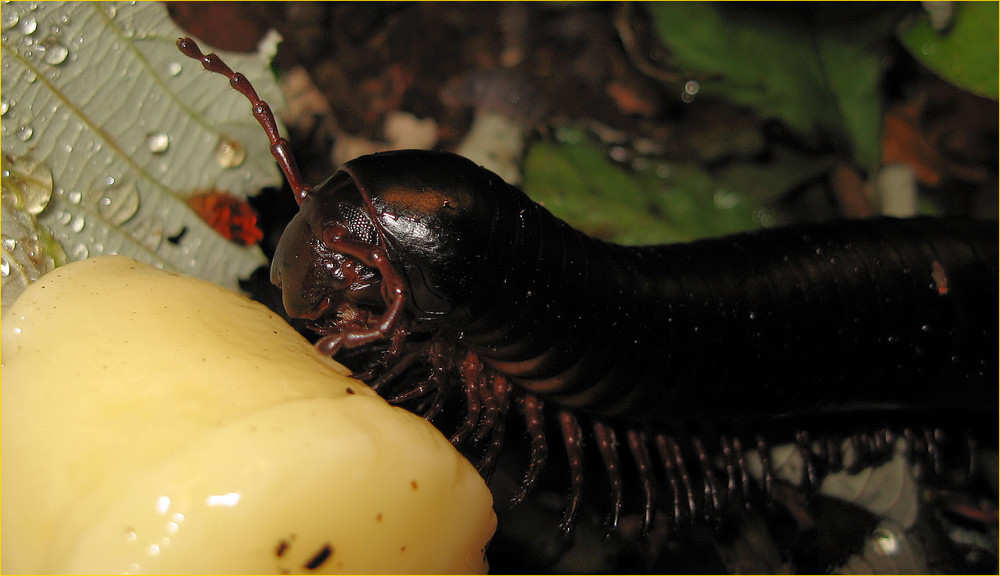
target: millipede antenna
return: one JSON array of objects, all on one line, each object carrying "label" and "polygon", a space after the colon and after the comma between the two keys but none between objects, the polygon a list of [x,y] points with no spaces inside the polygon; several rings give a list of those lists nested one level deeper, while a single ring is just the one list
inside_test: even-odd
[{"label": "millipede antenna", "polygon": [[303,182],[288,140],[279,134],[277,123],[269,105],[260,99],[252,85],[242,73],[235,72],[214,53],[203,54],[196,42],[190,38],[179,38],[176,43],[182,53],[191,58],[200,61],[206,70],[226,76],[230,81],[231,86],[244,95],[252,103],[254,116],[266,132],[270,142],[270,150],[284,174],[294,193],[297,202],[300,206],[312,189]]}]

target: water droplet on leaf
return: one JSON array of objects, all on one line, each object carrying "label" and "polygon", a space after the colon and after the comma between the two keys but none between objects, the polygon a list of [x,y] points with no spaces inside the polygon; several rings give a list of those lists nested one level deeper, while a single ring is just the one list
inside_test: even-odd
[{"label": "water droplet on leaf", "polygon": [[66,61],[70,51],[65,46],[54,40],[51,41],[47,41],[45,45],[45,53],[43,59],[45,63],[54,66],[60,65]]},{"label": "water droplet on leaf", "polygon": [[33,128],[29,125],[21,125],[16,129],[15,133],[18,139],[25,142],[31,139],[34,133]]},{"label": "water droplet on leaf", "polygon": [[155,133],[147,135],[147,146],[150,152],[154,154],[164,154],[168,149],[170,144],[168,135],[164,133]]},{"label": "water droplet on leaf", "polygon": [[70,254],[72,260],[82,260],[88,258],[90,251],[87,245],[83,243],[78,243],[80,244],[75,245],[73,249]]},{"label": "water droplet on leaf", "polygon": [[120,226],[130,219],[137,213],[139,206],[139,196],[133,183],[125,183],[114,185],[96,195],[96,208],[101,217],[114,226]]},{"label": "water droplet on leaf", "polygon": [[219,165],[224,168],[233,168],[241,165],[246,160],[246,148],[239,142],[224,135],[215,150],[215,157]]},{"label": "water droplet on leaf", "polygon": [[3,9],[2,20],[2,29],[6,30],[18,24],[20,17],[19,11],[9,8],[4,10]]},{"label": "water droplet on leaf", "polygon": [[34,33],[37,29],[37,21],[35,17],[30,15],[22,20],[21,19],[21,24],[20,29],[22,33],[26,35],[30,35]]},{"label": "water droplet on leaf", "polygon": [[51,170],[45,164],[33,161],[29,159],[8,157],[2,179],[2,192],[5,202],[17,209],[22,210],[32,215],[37,215],[43,211],[48,204],[53,192],[53,179]]}]

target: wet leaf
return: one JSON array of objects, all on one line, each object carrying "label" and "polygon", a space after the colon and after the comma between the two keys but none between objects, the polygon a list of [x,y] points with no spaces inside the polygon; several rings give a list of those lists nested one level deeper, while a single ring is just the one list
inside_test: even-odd
[{"label": "wet leaf", "polygon": [[881,105],[879,93],[882,47],[898,16],[898,9],[860,4],[802,4],[784,5],[670,2],[647,4],[657,35],[667,50],[667,60],[674,69],[701,80],[698,97],[717,96],[756,109],[762,116],[781,120],[802,137],[815,142],[833,141],[834,145],[853,155],[862,166],[875,167],[878,160]]},{"label": "wet leaf", "polygon": [[998,42],[998,5],[994,2],[963,2],[953,4],[954,14],[952,23],[942,31],[935,30],[928,14],[922,14],[908,22],[900,31],[899,38],[915,58],[944,79],[959,87],[979,95],[997,100],[1000,62]]},{"label": "wet leaf", "polygon": [[760,226],[765,213],[763,201],[749,198],[738,189],[716,179],[702,168],[691,165],[675,165],[654,161],[644,162],[637,170],[631,170],[610,160],[601,145],[577,129],[562,129],[560,141],[541,141],[531,146],[524,162],[524,189],[532,198],[575,227],[597,237],[624,244],[652,244],[676,242],[752,229]]},{"label": "wet leaf", "polygon": [[37,216],[47,206],[52,194],[52,172],[47,165],[28,160],[16,163],[6,159],[3,163],[2,188],[2,206],[0,210],[2,237],[0,244],[0,280],[2,284],[2,306],[8,307],[24,289],[45,274],[66,261],[66,255],[46,230],[38,225]]},{"label": "wet leaf", "polygon": [[[238,281],[266,261],[258,246],[242,247],[220,236],[188,207],[184,198],[216,188],[241,199],[281,180],[270,154],[268,142],[250,112],[250,104],[223,79],[202,70],[200,64],[181,55],[174,42],[185,33],[172,23],[160,3],[41,3],[13,2],[3,6],[2,59],[2,142],[5,167],[43,164],[51,171],[51,195],[43,211],[20,222],[30,228],[8,237],[7,201],[4,205],[4,243],[30,237],[50,237],[70,262],[99,254],[123,254],[167,270],[198,276],[235,289]],[[283,101],[268,67],[270,55],[223,54],[225,61],[248,76],[263,98],[279,109]],[[6,305],[20,284],[5,281],[3,291]],[[18,262],[7,261],[4,271],[26,265],[18,254],[4,252]]]}]

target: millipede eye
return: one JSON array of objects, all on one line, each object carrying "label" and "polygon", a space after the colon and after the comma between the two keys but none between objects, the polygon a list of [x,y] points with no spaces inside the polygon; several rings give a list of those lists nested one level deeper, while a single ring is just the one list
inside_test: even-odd
[{"label": "millipede eye", "polygon": [[337,204],[337,209],[341,216],[339,222],[350,231],[351,236],[355,239],[370,244],[377,244],[377,234],[376,229],[369,215],[362,209],[352,204],[342,202]]}]

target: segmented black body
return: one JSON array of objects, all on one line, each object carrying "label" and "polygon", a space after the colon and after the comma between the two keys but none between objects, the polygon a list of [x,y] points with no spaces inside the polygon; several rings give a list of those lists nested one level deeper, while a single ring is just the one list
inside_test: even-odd
[{"label": "segmented black body", "polygon": [[950,407],[996,411],[997,225],[967,221],[883,219],[808,225],[669,246],[625,247],[594,240],[567,225],[511,187],[491,216],[496,221],[480,253],[468,255],[470,288],[449,314],[433,320],[436,329],[454,331],[462,343],[525,390],[586,413],[660,421],[692,416],[726,418],[876,407]]},{"label": "segmented black body", "polygon": [[[593,442],[606,470],[611,499],[609,525],[616,525],[623,503],[622,439],[639,485],[648,528],[655,508],[665,510],[674,527],[686,519],[716,518],[733,502],[745,501],[752,483],[770,487],[769,439],[752,430],[788,418],[789,441],[798,445],[806,462],[803,483],[817,482],[824,470],[845,465],[844,446],[854,447],[848,463],[857,469],[889,456],[901,437],[911,451],[939,459],[934,431],[873,421],[869,426],[825,437],[810,425],[824,416],[865,413],[951,413],[981,419],[995,429],[997,415],[998,223],[936,219],[844,221],[768,230],[676,245],[627,248],[593,239],[567,225],[494,174],[457,155],[422,151],[389,152],[356,158],[315,189],[304,186],[267,109],[243,78],[181,41],[181,50],[227,76],[251,101],[302,207],[280,240],[271,271],[290,315],[314,320],[322,353],[370,351],[364,378],[393,401],[408,404],[431,419],[441,419],[458,397],[465,410],[451,421],[452,442],[482,447],[481,468],[488,474],[503,443],[506,417],[513,400],[520,407],[530,439],[530,465],[518,501],[533,486],[548,453],[545,417],[555,415],[571,468],[572,499],[562,525],[572,528],[583,489],[583,442]],[[683,439],[674,432],[680,422],[706,423],[721,434]],[[761,480],[750,479],[744,453],[754,449],[764,471]]]},{"label": "segmented black body", "polygon": [[[583,412],[657,421],[694,416],[717,418],[873,408],[951,407],[962,410],[997,411],[997,223],[933,219],[847,221],[768,230],[678,245],[625,247],[593,239],[567,225],[513,187],[458,156],[406,150],[360,158],[348,163],[330,182],[311,192],[318,206],[303,205],[303,220],[322,220],[321,226],[346,225],[352,234],[382,245],[407,284],[411,331],[444,331],[523,389]],[[283,237],[275,262],[275,271],[288,270],[310,249]],[[312,293],[313,287],[295,286],[289,299]],[[293,313],[311,305],[288,302]]]},{"label": "segmented black body", "polygon": [[[680,448],[668,449],[656,429],[683,420],[725,422],[817,417],[823,414],[896,411],[976,414],[996,420],[997,395],[997,223],[933,219],[848,221],[775,229],[677,245],[638,247],[615,246],[580,233],[486,170],[451,154],[406,150],[356,158],[310,193],[279,244],[272,271],[292,315],[328,319],[319,348],[329,354],[347,346],[394,342],[368,375],[389,397],[408,402],[432,419],[442,411],[451,389],[466,401],[466,415],[451,438],[457,443],[490,437],[483,466],[488,469],[501,440],[509,383],[523,399],[533,446],[532,467],[540,466],[547,451],[539,401],[555,406],[576,484],[566,526],[573,524],[582,484],[584,418],[591,427],[614,486],[621,483],[616,430],[628,432],[631,457],[641,474],[652,451],[683,466]],[[641,482],[650,493],[656,481],[649,471]],[[699,447],[695,457],[706,461],[716,452]],[[383,263],[377,267],[365,250],[377,250]],[[411,376],[422,356],[430,368]],[[745,477],[744,466],[733,459],[729,467]],[[379,293],[387,276],[395,294]],[[698,480],[712,474],[705,462]],[[531,486],[537,473],[531,469],[525,484]],[[645,502],[651,517],[653,494]]]},{"label": "segmented black body", "polygon": [[[647,491],[656,485],[649,452],[684,466],[681,448],[657,431],[678,421],[749,422],[794,416],[798,422],[825,414],[894,411],[976,414],[995,420],[997,403],[997,223],[934,219],[846,221],[768,230],[678,245],[629,247],[599,241],[577,231],[492,174],[459,157],[435,152],[403,151],[356,158],[311,193],[280,242],[272,270],[292,315],[318,318],[337,308],[342,315],[319,330],[333,335],[320,341],[320,349],[334,353],[351,331],[367,334],[363,343],[396,342],[367,375],[390,396],[432,417],[442,412],[450,390],[466,400],[466,414],[452,436],[454,442],[488,438],[484,468],[488,469],[501,440],[509,381],[518,396],[555,406],[577,485],[565,525],[573,524],[582,483],[584,425],[591,428],[614,486],[621,483],[617,431],[629,434],[627,445]],[[377,272],[372,262],[348,265],[332,238],[349,238],[382,251],[390,265]],[[373,294],[384,274],[397,275],[402,312],[387,323],[381,311],[398,299]],[[529,431],[536,438],[531,466],[542,465],[547,449],[538,406],[525,408]],[[706,460],[726,448],[694,448],[695,459]],[[702,502],[689,505],[691,516],[706,508],[715,514],[719,505]],[[707,462],[695,475],[699,483],[712,474]],[[411,376],[422,356],[430,368]],[[745,467],[733,459],[729,467],[745,477]],[[696,489],[687,488],[681,500],[691,500]],[[354,270],[352,279],[330,270]],[[651,517],[653,494],[645,502]]]}]

